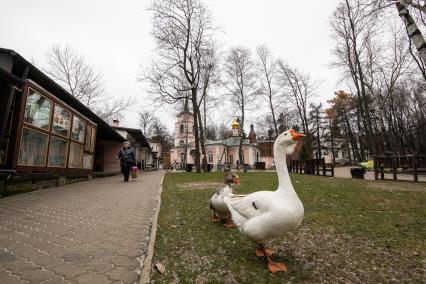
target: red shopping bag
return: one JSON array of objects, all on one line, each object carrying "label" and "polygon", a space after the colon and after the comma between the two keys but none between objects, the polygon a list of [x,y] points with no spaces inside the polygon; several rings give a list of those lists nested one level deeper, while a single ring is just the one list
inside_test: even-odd
[{"label": "red shopping bag", "polygon": [[137,166],[133,166],[131,169],[131,176],[134,180],[135,179],[138,177],[139,171],[138,167]]}]

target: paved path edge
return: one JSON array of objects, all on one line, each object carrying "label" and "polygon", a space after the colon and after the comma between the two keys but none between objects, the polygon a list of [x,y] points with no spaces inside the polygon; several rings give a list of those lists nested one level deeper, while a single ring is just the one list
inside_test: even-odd
[{"label": "paved path edge", "polygon": [[150,278],[151,274],[152,266],[152,262],[154,251],[154,247],[155,245],[159,214],[161,205],[161,195],[163,187],[163,181],[165,176],[164,174],[160,182],[159,187],[157,198],[157,205],[155,214],[153,220],[151,224],[150,235],[147,254],[144,260],[142,270],[140,277],[139,284],[149,284],[151,280]]}]

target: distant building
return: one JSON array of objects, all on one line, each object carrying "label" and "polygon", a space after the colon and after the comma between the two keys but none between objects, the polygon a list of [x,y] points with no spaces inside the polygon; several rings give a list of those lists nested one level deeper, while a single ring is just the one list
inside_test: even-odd
[{"label": "distant building", "polygon": [[[218,165],[222,165],[226,164],[231,167],[235,167],[239,164],[248,164],[253,167],[260,158],[260,152],[256,143],[256,134],[252,125],[248,138],[243,140],[243,161],[239,161],[239,147],[241,139],[241,132],[239,124],[235,119],[232,124],[232,129],[230,130],[227,139],[215,141],[211,140],[206,140],[205,143],[207,163],[212,165],[215,170]],[[174,142],[174,146],[170,152],[170,163],[195,164],[195,148],[194,127],[193,114],[186,110],[178,115],[175,123]],[[201,154],[201,159],[203,158]]]},{"label": "distant building", "polygon": [[161,168],[163,159],[162,156],[162,146],[160,142],[154,139],[148,138],[147,140],[149,144],[150,148],[150,150],[148,154],[147,162],[147,166],[156,169]]}]

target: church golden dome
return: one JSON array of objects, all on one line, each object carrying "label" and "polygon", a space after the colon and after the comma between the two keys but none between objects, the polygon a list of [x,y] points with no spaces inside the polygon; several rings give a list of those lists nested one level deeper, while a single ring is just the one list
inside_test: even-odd
[{"label": "church golden dome", "polygon": [[235,118],[232,123],[232,129],[239,129],[240,127],[240,126],[237,120]]}]

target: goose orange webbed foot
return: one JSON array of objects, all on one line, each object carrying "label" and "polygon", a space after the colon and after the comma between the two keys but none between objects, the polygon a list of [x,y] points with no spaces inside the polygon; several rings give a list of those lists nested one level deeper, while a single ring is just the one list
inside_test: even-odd
[{"label": "goose orange webbed foot", "polygon": [[228,221],[223,225],[227,228],[231,228],[236,227],[235,223],[231,220],[233,219],[228,219]]},{"label": "goose orange webbed foot", "polygon": [[218,222],[221,220],[216,216],[214,215],[211,219],[212,222]]},{"label": "goose orange webbed foot", "polygon": [[257,248],[256,251],[256,256],[259,257],[265,257],[265,255],[269,257],[272,257],[275,253],[275,251],[270,248],[260,249],[262,248]]},{"label": "goose orange webbed foot", "polygon": [[276,262],[272,261],[268,256],[268,269],[271,273],[282,272],[287,272],[287,266],[282,262]]}]

